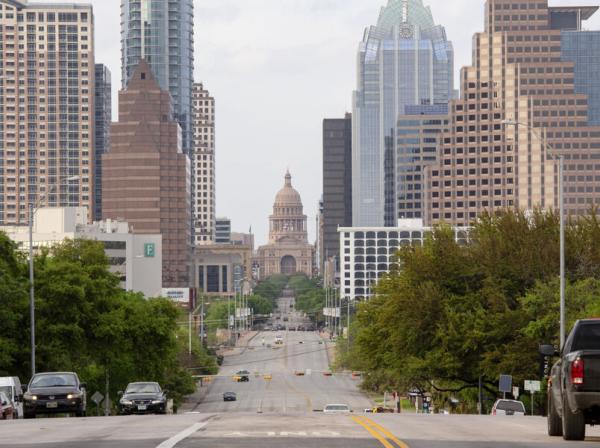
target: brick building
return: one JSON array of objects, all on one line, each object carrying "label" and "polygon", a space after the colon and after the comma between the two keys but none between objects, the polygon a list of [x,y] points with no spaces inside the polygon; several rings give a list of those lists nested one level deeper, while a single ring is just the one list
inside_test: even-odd
[{"label": "brick building", "polygon": [[132,227],[135,234],[162,234],[163,244],[163,288],[189,287],[191,280],[191,200],[190,183],[191,169],[188,157],[182,152],[181,127],[174,119],[170,93],[160,88],[148,64],[142,59],[125,89],[119,92],[119,121],[112,124],[110,136],[111,151],[103,156],[103,215],[105,219],[124,218]]}]

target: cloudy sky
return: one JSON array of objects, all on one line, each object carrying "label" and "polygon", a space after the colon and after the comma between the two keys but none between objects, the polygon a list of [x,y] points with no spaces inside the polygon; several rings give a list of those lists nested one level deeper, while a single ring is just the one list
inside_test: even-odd
[{"label": "cloudy sky", "polygon": [[[356,79],[356,49],[366,27],[376,22],[379,10],[388,0],[195,0],[195,77],[209,89],[217,100],[217,215],[231,217],[234,231],[247,231],[251,225],[259,244],[266,241],[268,229],[267,222],[274,196],[283,183],[284,172],[289,166],[294,185],[301,192],[313,240],[315,232],[315,216],[322,189],[321,159],[322,118],[336,118],[351,110],[351,95]],[[471,61],[471,40],[473,33],[483,30],[483,0],[424,0],[432,9],[435,21],[445,26],[456,52],[456,72]],[[119,0],[91,0],[96,12],[96,61],[108,64],[113,74],[114,96],[120,84]],[[578,0],[551,0],[550,5],[595,5],[600,1]],[[589,29],[600,29],[600,13],[586,24]]]}]

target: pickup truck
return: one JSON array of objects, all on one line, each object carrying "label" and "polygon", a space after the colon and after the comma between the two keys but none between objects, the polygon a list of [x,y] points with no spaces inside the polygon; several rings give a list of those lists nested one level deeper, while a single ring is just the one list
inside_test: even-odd
[{"label": "pickup truck", "polygon": [[558,356],[558,360],[552,367],[548,381],[548,435],[553,436],[562,436],[566,440],[583,440],[585,436],[586,424],[595,425],[600,424],[600,319],[587,319],[577,321],[565,342],[562,352],[557,352],[553,346],[549,345],[540,346],[540,353],[545,356]]}]

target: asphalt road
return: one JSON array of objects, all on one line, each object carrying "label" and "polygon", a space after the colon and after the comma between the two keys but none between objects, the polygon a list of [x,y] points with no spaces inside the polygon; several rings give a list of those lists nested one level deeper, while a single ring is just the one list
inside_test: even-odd
[{"label": "asphalt road", "polygon": [[[317,332],[293,331],[287,330],[261,332],[252,338],[246,347],[237,351],[235,355],[226,356],[218,378],[214,379],[207,395],[201,403],[194,407],[195,411],[203,413],[252,412],[263,413],[300,413],[322,410],[325,405],[331,403],[340,403],[347,404],[354,410],[361,411],[371,406],[371,402],[358,390],[358,380],[348,375],[325,376],[324,372],[329,371],[329,360],[326,346]],[[291,328],[307,324],[308,320],[304,318],[289,305],[294,303],[293,298],[281,298],[278,302],[278,308],[274,314],[282,318],[273,320],[273,324],[279,324]],[[251,374],[249,382],[235,382],[232,378],[238,370],[249,370]],[[224,392],[236,392],[237,402],[223,402]],[[276,336],[282,336],[283,345],[275,345]],[[266,375],[272,376],[270,380],[264,379]]]},{"label": "asphalt road", "polygon": [[[323,376],[322,371],[328,371],[328,356],[318,334],[311,332],[282,331],[259,333],[246,346],[239,348],[224,360],[223,376],[214,381],[206,398],[189,413],[170,416],[127,416],[104,418],[43,418],[35,420],[0,421],[0,448],[281,448],[408,448],[530,448],[557,447],[600,448],[600,429],[589,428],[586,442],[568,443],[559,438],[551,438],[546,435],[546,420],[540,417],[513,417],[395,414],[363,414],[362,410],[370,404],[358,390],[356,381],[348,376]],[[348,404],[356,411],[348,415],[329,415],[313,411],[334,402]],[[301,315],[290,311],[290,299],[281,299],[279,312],[289,319],[284,324],[295,326],[305,322]],[[230,377],[241,368],[253,372],[249,383],[235,383]],[[226,390],[238,393],[238,401],[225,403],[221,396]],[[272,348],[276,334],[283,335],[284,345],[277,349]],[[272,374],[272,381],[264,380],[264,374]],[[305,371],[305,376],[296,376],[299,371]]]}]

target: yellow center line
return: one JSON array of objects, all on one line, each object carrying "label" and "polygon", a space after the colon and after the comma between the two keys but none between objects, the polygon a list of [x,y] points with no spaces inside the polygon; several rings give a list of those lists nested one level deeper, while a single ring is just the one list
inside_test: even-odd
[{"label": "yellow center line", "polygon": [[388,438],[397,444],[399,448],[409,448],[408,445],[397,438],[388,430],[371,419],[365,416],[361,417],[369,424],[376,428]]},{"label": "yellow center line", "polygon": [[352,417],[353,420],[364,428],[376,439],[386,448],[396,448],[390,444],[385,438],[372,428],[358,418],[359,417]]}]

